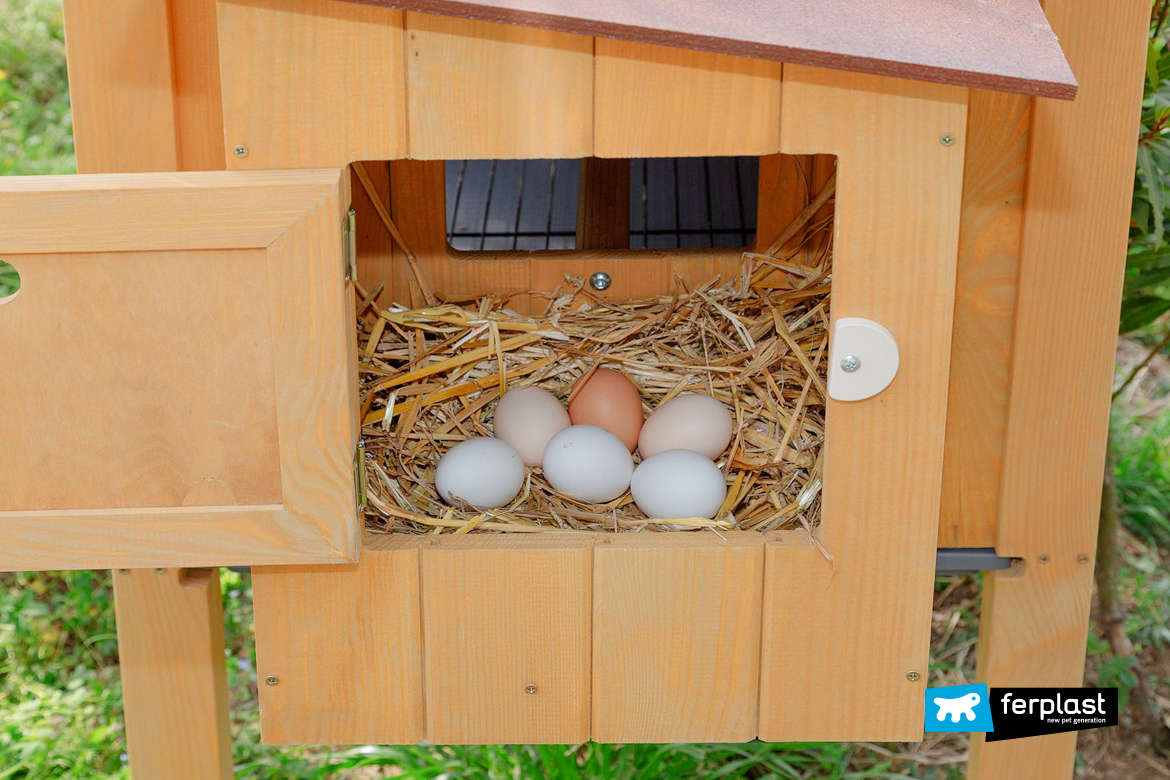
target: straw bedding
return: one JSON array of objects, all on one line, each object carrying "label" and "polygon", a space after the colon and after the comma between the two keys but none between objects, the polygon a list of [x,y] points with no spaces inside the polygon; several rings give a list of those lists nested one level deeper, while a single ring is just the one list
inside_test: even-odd
[{"label": "straw bedding", "polygon": [[[765,254],[745,253],[739,276],[692,289],[676,277],[671,295],[616,304],[598,299],[581,280],[570,279],[546,298],[547,310],[539,317],[522,316],[493,298],[413,309],[395,306],[371,319],[359,314],[363,435],[366,455],[366,524],[373,531],[410,533],[638,531],[812,528],[819,519],[831,270],[828,240],[814,254],[802,247],[813,231],[827,237],[832,218],[813,221],[809,212]],[[604,506],[579,503],[554,491],[538,469],[531,469],[519,497],[506,508],[480,511],[447,506],[433,487],[434,468],[443,452],[468,437],[492,435],[492,410],[503,392],[532,384],[543,387],[566,402],[574,380],[600,366],[623,370],[641,390],[645,414],[684,391],[713,394],[734,412],[733,443],[717,461],[726,476],[729,495],[715,519],[680,518],[668,524],[646,519],[628,493]]]}]

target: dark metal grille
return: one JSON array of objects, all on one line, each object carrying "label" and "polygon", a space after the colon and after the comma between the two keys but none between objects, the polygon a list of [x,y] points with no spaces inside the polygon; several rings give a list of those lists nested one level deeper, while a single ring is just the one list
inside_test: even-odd
[{"label": "dark metal grille", "polygon": [[[448,161],[446,167],[446,218],[448,240],[454,249],[463,251],[571,249],[575,247],[580,162],[571,160],[476,160]],[[750,157],[632,159],[630,163],[630,248],[676,249],[747,246],[754,239],[757,207],[758,158]]]}]

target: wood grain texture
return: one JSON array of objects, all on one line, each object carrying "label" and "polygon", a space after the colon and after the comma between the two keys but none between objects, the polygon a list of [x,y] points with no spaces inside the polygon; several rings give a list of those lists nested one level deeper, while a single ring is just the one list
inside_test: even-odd
[{"label": "wood grain texture", "polygon": [[560,158],[588,156],[592,151],[594,42],[591,37],[409,12],[406,16],[406,64],[409,128],[409,156],[415,159]]},{"label": "wood grain texture", "polygon": [[779,128],[781,64],[765,60],[598,38],[595,50],[594,154],[600,157],[654,157],[760,155],[775,153],[779,148]]},{"label": "wood grain texture", "polygon": [[630,161],[626,159],[609,160],[594,157],[581,160],[578,193],[578,205],[575,248],[579,250],[592,249],[625,249],[630,247]]},{"label": "wood grain texture", "polygon": [[256,623],[257,677],[263,682],[270,675],[278,678],[277,685],[259,685],[262,736],[266,744],[414,744],[424,739],[419,557],[418,548],[423,542],[412,537],[367,535],[359,564],[326,566],[254,567],[252,571]]},{"label": "wood grain texture", "polygon": [[168,569],[160,574],[152,570],[120,571],[114,574],[114,602],[117,626],[120,670],[130,770],[135,778],[229,780],[233,777],[222,609],[218,570]]},{"label": "wood grain texture", "polygon": [[[400,251],[394,244],[392,236],[382,223],[372,199],[352,172],[350,186],[356,217],[356,228],[357,280],[367,292],[372,293],[380,283],[383,290],[373,300],[376,309],[387,309],[394,300],[395,291],[401,288],[395,284],[396,266],[405,266],[404,257],[396,257],[396,253]],[[388,162],[362,162],[374,187],[374,194],[388,210],[390,201],[390,166]]]},{"label": "wood grain texture", "polygon": [[[520,539],[508,537],[443,537],[422,548],[422,602],[425,648],[426,740],[436,744],[577,743],[589,740],[591,568],[591,537],[554,534]],[[534,694],[524,691],[529,684],[537,686]]]},{"label": "wood grain texture", "polygon": [[187,171],[222,170],[225,166],[225,151],[223,145],[223,121],[216,8],[216,0],[167,0],[170,11],[171,52],[174,78],[174,93],[179,163],[178,169]]},{"label": "wood grain texture", "polygon": [[[1084,83],[1079,99],[1070,105],[1036,101],[1031,131],[1010,399],[996,547],[999,554],[1024,558],[1022,577],[994,576],[986,589],[980,640],[980,678],[996,686],[1077,686],[1082,684],[1093,566],[1079,563],[1078,555],[1094,556],[1118,317],[1126,250],[1132,182],[1150,6],[1141,0],[1123,2],[1047,0],[1044,6]],[[1075,733],[1018,742],[985,743],[974,735],[970,776],[979,780],[1005,777],[1068,778],[1073,772]]]},{"label": "wood grain texture", "polygon": [[757,730],[760,636],[763,572],[763,537],[756,532],[727,533],[727,542],[712,534],[637,534],[602,540],[594,549],[592,739],[601,742],[742,742],[756,738]]},{"label": "wood grain texture", "polygon": [[[220,58],[223,87],[224,135],[229,169],[341,167],[355,160],[385,160],[406,156],[406,105],[401,11],[318,0],[220,0],[218,5]],[[247,156],[238,158],[232,151],[240,143],[248,149]]]},{"label": "wood grain texture", "polygon": [[63,7],[71,107],[78,169],[88,173],[120,173],[179,170],[180,166],[168,4],[154,0],[113,0],[97,3],[86,0],[65,0]]},{"label": "wood grain texture", "polygon": [[[0,182],[0,222],[21,227],[0,235],[0,252],[19,268],[26,283],[0,316],[0,338],[10,346],[0,390],[13,413],[0,420],[0,436],[14,444],[3,449],[0,567],[14,570],[347,560],[356,556],[358,545],[352,462],[357,425],[351,296],[343,280],[341,253],[342,204],[349,200],[338,171],[276,174],[197,173],[8,178]],[[199,337],[191,340],[192,323],[200,323]]]},{"label": "wood grain texture", "polygon": [[352,0],[363,3],[670,46],[941,83],[1066,98],[1076,95],[1076,82],[1037,0],[984,0],[976,4],[962,0],[780,0],[699,0],[683,4],[675,0],[650,0],[636,3],[616,0]]},{"label": "wood grain texture", "polygon": [[1024,96],[973,90],[970,99],[951,364],[939,537],[939,547],[994,547],[1006,429],[1012,345],[1016,314],[1015,299],[1024,209],[1024,189],[1032,100]]},{"label": "wood grain texture", "polygon": [[[898,341],[902,367],[893,383],[877,397],[852,404],[828,400],[820,540],[834,560],[826,560],[818,550],[783,537],[767,544],[761,674],[760,737],[766,740],[920,740],[924,681],[908,682],[907,671],[926,670],[939,507],[967,109],[967,90],[786,65],[781,135],[785,153],[838,155],[833,317],[867,317],[885,325]],[[856,116],[867,116],[867,132],[856,132]],[[938,141],[948,131],[957,137],[951,148]]]}]

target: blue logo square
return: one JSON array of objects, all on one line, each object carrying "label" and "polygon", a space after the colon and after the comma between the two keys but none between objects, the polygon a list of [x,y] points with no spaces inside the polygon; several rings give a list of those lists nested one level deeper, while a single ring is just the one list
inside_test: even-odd
[{"label": "blue logo square", "polygon": [[994,728],[989,701],[988,687],[984,683],[925,689],[925,732],[993,732]]}]

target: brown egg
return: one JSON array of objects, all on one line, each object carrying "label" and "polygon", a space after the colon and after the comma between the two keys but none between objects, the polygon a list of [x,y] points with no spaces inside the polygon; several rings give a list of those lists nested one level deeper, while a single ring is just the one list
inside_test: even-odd
[{"label": "brown egg", "polygon": [[577,386],[581,380],[574,385],[572,399],[568,406],[569,417],[574,425],[594,425],[602,428],[617,436],[631,452],[636,448],[643,421],[643,411],[639,390],[627,376],[619,371],[601,368],[595,371],[578,391]]}]

